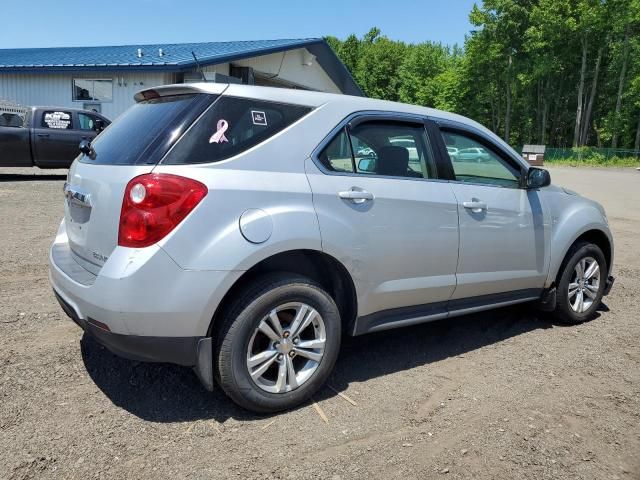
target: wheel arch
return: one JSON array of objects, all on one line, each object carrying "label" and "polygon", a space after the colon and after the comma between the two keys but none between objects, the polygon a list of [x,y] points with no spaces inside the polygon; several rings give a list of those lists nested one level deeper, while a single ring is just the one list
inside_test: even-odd
[{"label": "wheel arch", "polygon": [[597,245],[602,251],[605,257],[605,261],[607,262],[607,275],[611,272],[613,257],[613,247],[610,235],[600,228],[589,228],[579,234],[571,241],[567,244],[559,258],[559,261],[553,272],[551,277],[556,285],[557,284],[559,275],[561,275],[563,266],[572,247],[578,242],[583,241]]},{"label": "wheel arch", "polygon": [[310,278],[318,283],[329,293],[336,303],[340,312],[343,330],[348,332],[355,320],[357,313],[357,296],[353,279],[344,265],[332,256],[319,250],[307,249],[297,249],[277,253],[261,260],[242,274],[227,291],[216,308],[209,325],[206,336],[214,336],[220,316],[239,292],[258,276],[272,272],[283,272],[296,273]]}]

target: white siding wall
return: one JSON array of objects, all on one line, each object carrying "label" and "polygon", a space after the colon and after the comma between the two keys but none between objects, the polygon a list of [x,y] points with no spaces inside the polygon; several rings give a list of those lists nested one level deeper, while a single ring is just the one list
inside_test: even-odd
[{"label": "white siding wall", "polygon": [[211,65],[210,65],[202,67],[202,70],[207,73],[216,73],[229,76],[229,64],[227,63],[221,63],[223,64]]},{"label": "white siding wall", "polygon": [[[134,94],[140,90],[160,85],[175,83],[176,75],[171,73],[117,72],[109,73],[95,73],[7,74],[0,73],[0,99],[12,101],[24,106],[44,105],[82,108],[84,102],[73,102],[72,97],[72,78],[113,79],[113,101],[101,103],[101,112],[112,121],[132,104]],[[314,58],[309,55],[306,49],[297,49],[284,52],[260,56],[234,62],[233,65],[253,67],[255,71],[269,75],[279,74],[276,79],[288,81],[314,90],[337,93],[341,92]],[[229,63],[203,67],[204,72],[216,72],[225,75],[229,75]],[[304,65],[304,60],[312,60],[311,65]]]},{"label": "white siding wall", "polygon": [[[341,93],[339,88],[332,81],[321,66],[317,62],[305,49],[301,48],[237,61],[232,63],[236,65],[252,67],[256,71],[272,75],[279,73],[278,79],[288,81],[305,87],[314,90],[332,93]],[[304,65],[303,61],[307,59],[312,59],[311,65]],[[279,68],[282,61],[282,69]]]},{"label": "white siding wall", "polygon": [[74,102],[72,98],[72,78],[81,78],[113,79],[113,101],[101,103],[102,114],[112,120],[134,103],[133,95],[140,90],[151,87],[174,82],[174,75],[165,73],[152,73],[136,72],[126,73],[119,72],[115,73],[101,72],[76,74],[67,73],[55,74],[0,74],[0,99],[16,102],[23,106],[45,105],[82,108],[84,102]]},{"label": "white siding wall", "polygon": [[[269,75],[279,74],[274,80],[284,80],[314,90],[332,93],[341,93],[341,91],[312,56],[303,48],[249,58],[232,62],[233,65],[251,67],[257,72]],[[229,63],[210,65],[202,68],[203,72],[208,72],[229,75],[230,69]],[[304,60],[312,60],[311,65],[303,65]]]}]

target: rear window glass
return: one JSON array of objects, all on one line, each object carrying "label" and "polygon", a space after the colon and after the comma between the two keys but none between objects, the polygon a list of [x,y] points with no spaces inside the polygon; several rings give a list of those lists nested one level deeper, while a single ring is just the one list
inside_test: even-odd
[{"label": "rear window glass", "polygon": [[24,124],[24,118],[20,115],[16,113],[4,112],[0,114],[0,126],[7,127],[22,127]]},{"label": "rear window glass", "polygon": [[139,102],[128,109],[91,143],[96,155],[92,159],[83,154],[80,161],[87,163],[125,165],[157,163],[179,136],[202,112],[213,100],[215,96],[200,94],[188,94],[161,97]]},{"label": "rear window glass", "polygon": [[231,97],[220,97],[186,133],[168,154],[163,163],[170,164],[206,163],[220,161],[236,155],[266,140],[287,127],[312,110],[308,107]]}]

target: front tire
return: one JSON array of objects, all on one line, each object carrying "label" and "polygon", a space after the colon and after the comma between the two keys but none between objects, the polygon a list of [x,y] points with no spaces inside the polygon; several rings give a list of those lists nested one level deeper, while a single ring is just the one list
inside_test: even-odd
[{"label": "front tire", "polygon": [[228,396],[239,405],[253,411],[263,413],[274,412],[291,408],[305,401],[324,384],[332,370],[338,355],[341,339],[341,322],[338,308],[329,294],[317,283],[300,275],[285,273],[276,273],[260,277],[235,299],[225,311],[216,338],[217,349],[214,359],[219,384]]},{"label": "front tire", "polygon": [[603,252],[597,245],[586,242],[578,242],[570,250],[563,263],[560,276],[557,285],[557,302],[554,314],[561,322],[569,324],[578,324],[592,318],[600,304],[604,292],[608,270]]}]

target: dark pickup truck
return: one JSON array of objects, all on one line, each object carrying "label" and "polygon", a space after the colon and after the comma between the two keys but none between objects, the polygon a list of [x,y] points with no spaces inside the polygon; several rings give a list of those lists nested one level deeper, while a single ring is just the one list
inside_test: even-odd
[{"label": "dark pickup truck", "polygon": [[68,168],[79,153],[79,143],[84,140],[90,141],[112,122],[96,112],[70,108],[50,107],[34,107],[24,108],[14,107],[4,109],[0,108],[0,167],[27,167],[36,166],[42,168]]}]

